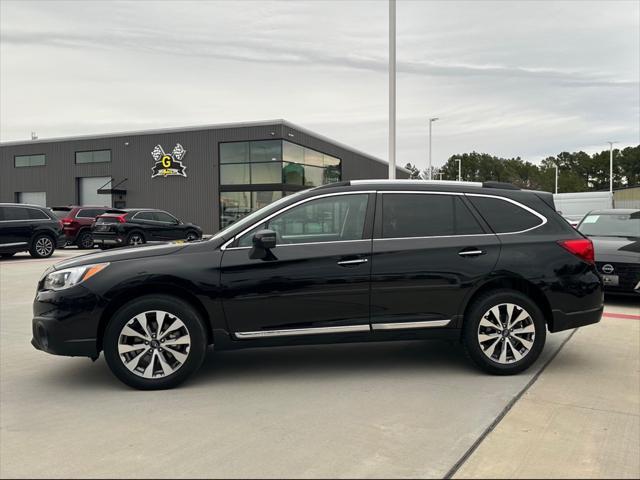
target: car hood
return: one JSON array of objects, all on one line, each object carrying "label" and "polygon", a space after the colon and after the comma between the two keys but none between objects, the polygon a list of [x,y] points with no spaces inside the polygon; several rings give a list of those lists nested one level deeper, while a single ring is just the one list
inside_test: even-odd
[{"label": "car hood", "polygon": [[182,243],[164,243],[157,245],[144,245],[132,247],[115,249],[112,251],[93,253],[72,258],[55,264],[53,268],[57,270],[64,268],[100,263],[143,258],[172,254],[185,248],[186,244]]},{"label": "car hood", "polygon": [[632,263],[640,264],[640,239],[631,237],[605,237],[593,236],[589,237],[594,244],[595,254],[595,260],[599,262],[609,262]]}]

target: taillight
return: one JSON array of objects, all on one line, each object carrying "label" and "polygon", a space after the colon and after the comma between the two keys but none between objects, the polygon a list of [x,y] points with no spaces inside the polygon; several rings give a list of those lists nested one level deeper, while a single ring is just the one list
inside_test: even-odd
[{"label": "taillight", "polygon": [[63,218],[62,221],[63,224],[69,224],[73,223],[73,220],[69,218]]},{"label": "taillight", "polygon": [[580,258],[586,262],[593,264],[595,263],[595,256],[593,244],[591,240],[587,239],[574,239],[570,240],[557,241],[560,245],[568,251],[573,254]]},{"label": "taillight", "polygon": [[117,217],[119,223],[126,223],[126,215],[122,215]]}]

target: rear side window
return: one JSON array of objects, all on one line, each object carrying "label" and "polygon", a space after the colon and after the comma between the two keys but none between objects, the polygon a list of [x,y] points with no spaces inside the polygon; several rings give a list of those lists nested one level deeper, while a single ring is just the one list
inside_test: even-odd
[{"label": "rear side window", "polygon": [[134,218],[135,220],[154,221],[156,220],[154,212],[140,212],[136,214]]},{"label": "rear side window", "polygon": [[53,208],[52,210],[56,217],[60,219],[65,218],[70,214],[71,208]]},{"label": "rear side window", "polygon": [[481,197],[468,195],[467,197],[489,225],[495,233],[508,233],[519,232],[539,226],[543,223],[542,219],[521,207],[502,199],[490,197]]},{"label": "rear side window", "polygon": [[459,196],[451,195],[427,194],[384,194],[383,201],[382,238],[396,238],[442,236],[480,234],[485,233]]},{"label": "rear side window", "polygon": [[29,216],[29,219],[36,219],[38,220],[43,219],[50,220],[50,218],[42,211],[37,209],[29,208],[28,207],[27,212]]}]

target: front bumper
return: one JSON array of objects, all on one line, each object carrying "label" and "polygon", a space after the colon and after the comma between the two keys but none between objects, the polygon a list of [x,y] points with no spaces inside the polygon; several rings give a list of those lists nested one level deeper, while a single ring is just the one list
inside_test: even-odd
[{"label": "front bumper", "polygon": [[101,315],[100,298],[82,286],[78,285],[62,291],[38,291],[33,306],[34,316],[32,322],[32,329],[33,337],[31,343],[37,349],[54,355],[97,357],[99,353],[97,342],[99,320]]}]

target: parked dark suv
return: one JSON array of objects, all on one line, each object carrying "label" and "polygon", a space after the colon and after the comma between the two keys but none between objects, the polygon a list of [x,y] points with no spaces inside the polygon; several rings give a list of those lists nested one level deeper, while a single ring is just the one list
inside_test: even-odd
[{"label": "parked dark suv", "polygon": [[5,259],[19,252],[28,251],[33,257],[40,258],[50,257],[57,247],[63,246],[65,242],[62,232],[62,224],[49,208],[32,205],[4,203],[0,203],[0,256]]},{"label": "parked dark suv", "polygon": [[191,223],[184,223],[165,211],[150,209],[128,209],[122,210],[110,209],[97,218],[92,230],[94,242],[103,248],[114,246],[133,245],[143,244],[149,241],[163,241],[180,240],[193,241],[202,238],[202,231],[200,227]]},{"label": "parked dark suv", "polygon": [[89,249],[94,247],[93,237],[91,231],[92,226],[97,216],[104,214],[110,208],[105,206],[61,206],[57,207],[52,207],[53,212],[62,222],[67,245],[75,244],[81,249]]},{"label": "parked dark suv", "polygon": [[603,286],[594,265],[592,243],[556,213],[551,194],[517,189],[508,185],[407,181],[353,181],[324,186],[287,196],[229,226],[207,241],[125,249],[73,258],[48,270],[40,280],[34,305],[33,346],[49,353],[96,358],[102,350],[113,373],[126,384],[142,389],[172,388],[197,370],[203,361],[207,345],[214,344],[216,349],[319,343],[441,338],[462,340],[468,354],[483,369],[494,374],[513,374],[528,368],[542,352],[547,331],[556,332],[598,322],[603,310]]}]

